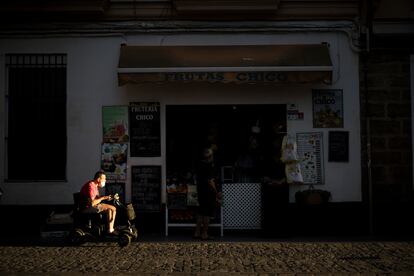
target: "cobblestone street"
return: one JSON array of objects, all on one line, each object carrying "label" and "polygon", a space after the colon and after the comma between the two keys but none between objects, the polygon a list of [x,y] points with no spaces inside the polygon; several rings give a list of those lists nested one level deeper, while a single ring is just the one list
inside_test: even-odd
[{"label": "cobblestone street", "polygon": [[125,248],[121,248],[114,242],[87,243],[78,247],[52,245],[40,246],[0,246],[0,274],[31,274],[42,273],[55,274],[64,272],[93,274],[104,272],[111,274],[148,273],[152,275],[167,274],[181,274],[201,275],[209,273],[220,274],[227,274],[231,273],[244,274],[313,275],[336,275],[341,274],[386,275],[392,274],[405,275],[414,275],[414,242],[297,242],[293,241],[271,242],[192,242],[188,241],[180,242],[165,241],[161,242],[142,242],[138,241]]}]

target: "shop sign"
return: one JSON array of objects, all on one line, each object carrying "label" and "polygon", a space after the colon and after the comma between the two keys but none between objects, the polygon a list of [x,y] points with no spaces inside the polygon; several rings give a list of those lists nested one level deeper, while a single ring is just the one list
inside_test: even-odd
[{"label": "shop sign", "polygon": [[182,72],[177,72],[175,73],[168,73],[164,74],[165,81],[196,81],[219,82],[283,82],[287,80],[287,74],[279,72],[188,72],[184,73]]},{"label": "shop sign", "polygon": [[313,83],[322,81],[329,83],[331,76],[331,72],[327,71],[280,71],[282,72],[272,71],[265,72],[259,71],[250,71],[246,72],[171,72],[165,73],[161,72],[153,73],[121,73],[118,75],[119,81],[119,85],[123,85],[127,83],[164,82],[199,82],[222,83],[304,83]]},{"label": "shop sign", "polygon": [[131,157],[151,157],[160,156],[161,152],[160,111],[160,102],[132,102],[129,109],[130,135],[130,153]]},{"label": "shop sign", "polygon": [[343,101],[342,90],[338,89],[328,89],[324,90],[312,90],[313,106],[313,128],[339,128],[343,127]]}]

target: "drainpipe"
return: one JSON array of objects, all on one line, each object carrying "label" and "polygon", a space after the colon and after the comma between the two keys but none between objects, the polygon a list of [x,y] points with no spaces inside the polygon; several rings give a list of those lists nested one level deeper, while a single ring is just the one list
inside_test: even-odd
[{"label": "drainpipe", "polygon": [[372,170],[371,145],[370,122],[370,116],[368,100],[369,99],[368,94],[368,68],[367,62],[368,56],[368,52],[364,53],[365,57],[363,59],[364,91],[365,89],[365,102],[366,124],[366,133],[367,167],[367,173],[368,199],[369,233],[371,235],[373,235],[373,198],[372,175]]},{"label": "drainpipe", "polygon": [[362,54],[363,68],[363,78],[365,94],[365,125],[366,131],[367,169],[368,206],[369,228],[369,234],[372,235],[374,234],[373,203],[373,193],[372,172],[371,139],[370,116],[369,103],[368,80],[368,57],[370,50],[370,37],[372,30],[372,0],[367,0],[365,9],[365,35],[366,33],[365,42],[365,49]]}]

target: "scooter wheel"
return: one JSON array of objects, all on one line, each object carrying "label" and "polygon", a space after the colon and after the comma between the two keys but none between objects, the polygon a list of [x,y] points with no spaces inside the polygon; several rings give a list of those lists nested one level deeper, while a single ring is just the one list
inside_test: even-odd
[{"label": "scooter wheel", "polygon": [[77,228],[75,229],[73,229],[69,235],[69,242],[73,245],[80,245],[85,242],[84,235],[85,237],[85,234],[81,229]]},{"label": "scooter wheel", "polygon": [[120,233],[118,238],[118,242],[119,246],[123,247],[128,246],[131,242],[132,238],[130,234],[126,233]]}]

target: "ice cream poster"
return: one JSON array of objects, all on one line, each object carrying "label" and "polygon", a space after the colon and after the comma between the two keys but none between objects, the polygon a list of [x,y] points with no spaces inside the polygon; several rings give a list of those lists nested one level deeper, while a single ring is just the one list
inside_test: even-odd
[{"label": "ice cream poster", "polygon": [[127,142],[129,141],[128,124],[128,106],[102,106],[102,114],[103,136],[103,142],[110,142],[114,143]]},{"label": "ice cream poster", "polygon": [[120,143],[102,143],[102,150],[101,167],[105,172],[108,180],[126,180],[127,172],[127,164],[128,144]]},{"label": "ice cream poster", "polygon": [[313,128],[343,128],[343,101],[342,90],[338,89],[334,90],[312,90],[313,100]]}]

